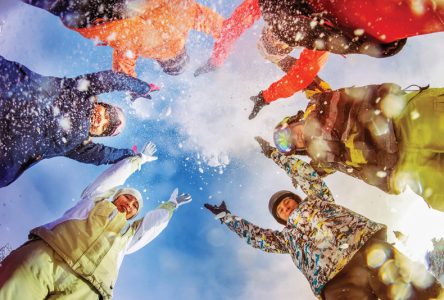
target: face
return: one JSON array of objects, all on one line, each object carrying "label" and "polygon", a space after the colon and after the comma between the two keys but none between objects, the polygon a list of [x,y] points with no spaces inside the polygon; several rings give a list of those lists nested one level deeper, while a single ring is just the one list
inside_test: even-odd
[{"label": "face", "polygon": [[107,127],[109,123],[109,119],[105,109],[103,106],[96,104],[94,106],[94,111],[91,117],[90,132],[91,135],[95,136],[99,136],[104,132]]},{"label": "face", "polygon": [[290,215],[298,206],[298,202],[296,202],[293,198],[289,197],[285,197],[278,205],[276,210],[278,217],[285,221],[287,221]]},{"label": "face", "polygon": [[290,126],[290,127],[292,134],[292,142],[296,147],[298,149],[304,149],[305,147],[304,128],[305,124],[303,123],[297,123],[297,124]]},{"label": "face", "polygon": [[130,195],[124,195],[121,195],[114,200],[113,203],[117,208],[119,212],[124,213],[126,213],[126,219],[128,220],[130,219],[138,213],[139,208],[139,204],[137,200],[134,196]]}]

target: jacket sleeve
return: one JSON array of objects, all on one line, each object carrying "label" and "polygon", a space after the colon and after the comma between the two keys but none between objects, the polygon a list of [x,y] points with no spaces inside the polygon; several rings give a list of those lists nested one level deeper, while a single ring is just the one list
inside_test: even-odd
[{"label": "jacket sleeve", "polygon": [[304,49],[299,58],[293,65],[287,74],[286,74],[279,80],[270,85],[267,89],[263,91],[263,96],[266,102],[270,103],[281,98],[286,98],[291,96],[297,92],[302,90],[308,86],[316,77],[316,76],[325,64],[328,57],[328,52]]},{"label": "jacket sleeve", "polygon": [[92,143],[94,142],[87,142],[89,143],[79,145],[78,147],[70,151],[65,154],[66,157],[85,163],[98,165],[107,164],[111,164],[119,161],[125,158],[130,156],[134,156],[134,152],[130,149],[122,149],[106,146],[102,144]]},{"label": "jacket sleeve", "polygon": [[126,250],[125,254],[130,254],[137,251],[145,246],[158,236],[167,226],[171,218],[176,206],[173,202],[167,201],[161,205],[156,209],[147,213],[144,217],[136,221],[132,225],[133,229],[135,232],[132,238],[128,244]]},{"label": "jacket sleeve", "polygon": [[256,248],[266,252],[274,253],[278,253],[282,254],[289,253],[288,247],[288,243],[284,236],[282,232],[274,230],[261,228],[245,220],[227,213],[221,220],[229,229],[235,233],[241,238],[248,244],[254,248]]},{"label": "jacket sleeve", "polygon": [[134,54],[131,55],[133,56],[128,56],[128,54],[124,51],[120,49],[114,49],[112,57],[112,68],[114,72],[121,72],[128,75],[133,77],[137,77],[137,75],[135,71],[136,63],[138,57]]},{"label": "jacket sleeve", "polygon": [[128,178],[137,170],[139,170],[142,164],[142,160],[140,156],[132,154],[133,156],[128,157],[119,161],[108,168],[91,183],[82,193],[82,198],[88,197],[91,198],[95,198],[108,192],[118,186],[123,185]]},{"label": "jacket sleeve", "polygon": [[222,26],[224,19],[223,17],[213,10],[209,8],[198,3],[196,3],[196,11],[194,27],[195,30],[210,34],[217,40],[220,36]]},{"label": "jacket sleeve", "polygon": [[261,17],[261,13],[258,0],[245,0],[236,8],[231,17],[225,20],[221,29],[220,38],[216,42],[211,56],[210,61],[214,66],[221,66],[226,59],[233,45],[237,39]]},{"label": "jacket sleeve", "polygon": [[115,72],[108,70],[79,76],[74,78],[77,89],[84,89],[90,96],[116,91],[130,91],[135,93],[139,95],[144,95],[150,93],[150,88],[149,84],[143,81],[125,74]]},{"label": "jacket sleeve", "polygon": [[334,202],[333,196],[323,180],[316,172],[310,164],[298,159],[295,155],[285,156],[276,149],[272,152],[271,157],[275,163],[285,171],[292,178],[292,182],[295,187],[299,186],[306,195],[310,198],[318,198],[330,202]]}]

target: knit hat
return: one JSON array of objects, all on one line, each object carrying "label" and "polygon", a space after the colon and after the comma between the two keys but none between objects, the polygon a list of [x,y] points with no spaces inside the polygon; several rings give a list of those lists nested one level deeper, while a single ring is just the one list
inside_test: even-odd
[{"label": "knit hat", "polygon": [[143,206],[143,198],[141,194],[137,189],[131,188],[122,188],[118,190],[117,191],[114,195],[112,201],[116,200],[119,196],[124,195],[130,195],[134,197],[137,201],[139,205],[139,207],[138,211],[139,213]]},{"label": "knit hat", "polygon": [[285,190],[282,190],[277,192],[272,195],[269,201],[269,210],[271,214],[275,219],[277,222],[283,225],[286,225],[286,221],[283,220],[278,216],[276,211],[279,204],[284,198],[289,197],[290,197],[299,203],[301,201],[300,197],[293,193],[293,192]]}]

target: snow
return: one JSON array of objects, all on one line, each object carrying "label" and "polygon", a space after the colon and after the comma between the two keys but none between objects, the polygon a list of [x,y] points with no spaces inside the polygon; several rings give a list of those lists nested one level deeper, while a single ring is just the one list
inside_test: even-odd
[{"label": "snow", "polygon": [[[205,299],[203,290],[198,290],[196,269],[179,280],[175,276],[191,262],[195,266],[205,266],[205,285],[220,292],[221,297],[227,299],[225,288],[233,290],[236,294],[229,299],[293,299],[296,294],[302,299],[313,299],[310,289],[287,256],[264,254],[249,248],[212,218],[205,219],[207,211],[198,209],[207,198],[214,203],[224,199],[231,210],[262,226],[279,229],[268,213],[267,206],[268,196],[277,189],[292,188],[289,178],[270,161],[262,156],[253,137],[259,135],[271,141],[273,127],[284,117],[304,108],[307,102],[302,94],[269,105],[251,122],[247,117],[253,105],[249,98],[283,75],[275,66],[263,60],[257,53],[255,44],[263,26],[259,25],[244,36],[235,46],[228,62],[217,71],[197,78],[192,77],[193,70],[208,58],[212,44],[195,43],[202,36],[190,35],[190,64],[184,74],[173,78],[163,75],[156,64],[148,60],[138,60],[138,66],[142,79],[164,85],[161,91],[152,94],[153,100],[139,98],[125,107],[135,116],[133,130],[143,138],[160,138],[138,129],[157,120],[178,130],[180,143],[158,145],[162,152],[159,161],[143,170],[136,177],[150,186],[149,193],[157,204],[161,193],[176,185],[170,179],[183,168],[190,168],[209,185],[196,185],[194,200],[202,196],[197,190],[208,190],[211,195],[199,200],[198,204],[177,211],[166,234],[136,257],[128,269],[122,271],[116,299],[134,299],[130,291],[150,287],[155,299],[168,299],[161,285],[155,286],[145,280],[139,288],[140,273],[154,274],[174,292],[187,286],[198,291],[197,297],[183,297],[183,299]],[[46,75],[69,76],[110,68],[112,55],[109,47],[95,47],[60,25],[57,20],[41,12],[31,22],[24,22],[20,15],[36,11],[21,4],[20,8],[5,21],[0,18],[1,54],[17,60]],[[3,215],[0,230],[0,244],[9,239],[17,246],[22,242],[30,228],[53,218],[67,208],[86,184],[104,168],[58,160],[35,167],[11,188],[0,191],[1,201],[14,198],[14,203],[8,204],[8,215]],[[431,238],[444,235],[444,214],[430,210],[422,200],[408,189],[399,196],[389,196],[344,174],[335,174],[326,179],[338,202],[375,220],[389,225],[389,231],[397,228],[409,236],[402,250],[418,260],[423,259],[425,251],[431,248]],[[413,83],[443,87],[443,76],[442,43],[442,35],[411,39],[404,50],[396,57],[380,60],[354,55],[346,57],[332,56],[320,76],[330,82],[334,88],[385,82],[394,82],[403,86]],[[398,99],[381,99],[384,103],[384,113],[396,117],[405,105]],[[123,147],[139,142],[139,136],[132,137],[133,132],[124,132],[122,137],[117,137],[111,142]],[[52,26],[59,25],[57,33],[40,31],[43,15]],[[180,166],[173,154],[173,147],[186,154],[186,167]],[[59,54],[71,48],[78,49],[68,54],[77,58],[74,62]],[[77,42],[66,45],[68,38],[54,50],[49,49],[66,36]],[[212,277],[224,278],[227,285],[222,287]],[[196,258],[193,252],[205,246],[204,254]],[[89,84],[86,80],[77,88],[87,91]],[[229,273],[231,264],[237,264],[237,274]],[[225,257],[230,254],[225,266],[216,263]],[[384,253],[376,253],[375,264],[380,260]],[[190,241],[188,235],[196,238],[195,232],[203,238]],[[69,131],[69,123],[61,118],[65,128]],[[197,227],[194,221],[200,218],[204,220]],[[321,156],[325,145],[321,144],[318,151]],[[413,112],[411,118],[415,120],[421,117]],[[62,177],[67,184],[51,176]],[[156,261],[168,272],[163,273]],[[59,195],[63,195],[68,200],[63,202]],[[215,174],[219,181],[210,179]],[[228,285],[239,279],[239,284]],[[385,172],[381,171],[376,176],[383,176]],[[52,112],[59,115],[56,107]],[[168,160],[170,165],[161,163]]]}]

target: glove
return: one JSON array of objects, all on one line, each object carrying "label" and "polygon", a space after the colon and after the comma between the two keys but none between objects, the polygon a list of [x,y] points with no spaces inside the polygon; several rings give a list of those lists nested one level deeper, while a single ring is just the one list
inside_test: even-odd
[{"label": "glove", "polygon": [[148,83],[149,88],[149,92],[148,92],[144,94],[140,94],[133,92],[129,92],[130,97],[131,101],[135,101],[138,98],[152,99],[151,95],[149,93],[157,91],[161,90],[159,89],[161,88],[156,85],[151,83]]},{"label": "glove", "polygon": [[195,70],[194,75],[194,77],[197,77],[203,74],[211,72],[217,69],[217,68],[212,62],[211,64],[211,60],[208,60],[205,64]]},{"label": "glove", "polygon": [[[222,202],[219,206],[215,205],[211,205],[207,203],[204,204],[205,209],[206,208],[214,214],[216,219],[220,219],[226,215],[228,212],[228,214],[232,213],[228,210],[224,201],[222,201]],[[222,221],[221,222],[222,224]]]},{"label": "glove", "polygon": [[176,188],[171,195],[169,201],[174,203],[176,206],[176,208],[180,206],[188,203],[192,201],[192,199],[191,195],[184,193],[178,195],[178,188]]},{"label": "glove", "polygon": [[252,112],[250,113],[249,118],[250,120],[256,117],[259,112],[264,106],[269,105],[269,103],[267,103],[263,97],[262,91],[256,96],[254,96],[250,97],[250,100],[254,102],[254,106]]},{"label": "glove", "polygon": [[269,142],[265,140],[261,137],[258,136],[254,138],[258,143],[261,148],[261,152],[267,157],[270,158],[272,153],[275,149],[275,148],[271,146]]},{"label": "glove", "polygon": [[142,159],[143,163],[150,162],[158,159],[158,157],[152,155],[157,151],[157,149],[155,144],[151,142],[148,142],[144,147],[143,151],[139,154]]}]

